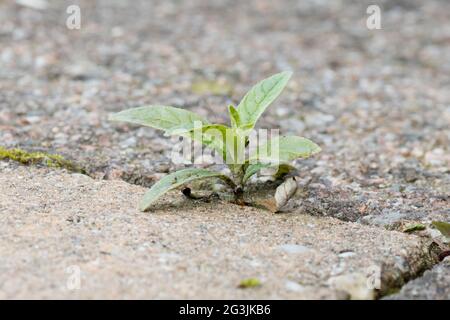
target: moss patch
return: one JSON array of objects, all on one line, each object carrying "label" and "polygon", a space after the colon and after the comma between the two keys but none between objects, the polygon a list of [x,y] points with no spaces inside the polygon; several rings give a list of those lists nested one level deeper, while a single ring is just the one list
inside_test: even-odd
[{"label": "moss patch", "polygon": [[81,173],[86,174],[86,171],[72,162],[64,158],[63,156],[55,154],[51,154],[43,152],[28,152],[17,148],[11,149],[7,149],[0,146],[0,160],[10,160],[18,162],[25,165],[42,165],[53,168],[58,168],[67,169],[68,171]]},{"label": "moss patch", "polygon": [[242,280],[238,286],[238,287],[242,289],[258,287],[261,286],[261,282],[259,279],[255,278],[250,278]]}]

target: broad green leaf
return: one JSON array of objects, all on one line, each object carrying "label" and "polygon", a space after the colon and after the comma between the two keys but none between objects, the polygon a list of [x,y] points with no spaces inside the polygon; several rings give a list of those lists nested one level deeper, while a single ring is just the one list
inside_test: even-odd
[{"label": "broad green leaf", "polygon": [[441,233],[441,234],[450,239],[450,223],[445,222],[441,221],[433,221],[432,223]]},{"label": "broad green leaf", "polygon": [[241,123],[239,114],[237,110],[233,105],[229,105],[228,109],[229,111],[230,118],[232,127],[235,128],[239,127]]},{"label": "broad green leaf", "polygon": [[146,193],[140,202],[139,207],[140,211],[145,211],[149,209],[152,203],[165,193],[171,190],[189,182],[196,180],[208,178],[217,177],[222,179],[228,183],[231,183],[229,178],[220,173],[207,170],[203,169],[191,168],[181,170],[168,175],[164,177],[152,186]]},{"label": "broad green leaf", "polygon": [[206,124],[201,126],[197,126],[191,129],[188,128],[171,130],[167,133],[193,137],[195,136],[194,140],[199,141],[203,138],[208,145],[211,141],[215,141],[222,146],[225,142],[225,139],[227,132],[230,128],[224,125],[220,124]]},{"label": "broad green leaf", "polygon": [[[164,130],[167,134],[184,136],[201,143],[218,151],[223,158],[224,156],[223,140],[217,135],[214,137],[205,133],[205,131],[215,129],[223,132],[226,127],[222,125],[211,125],[205,120],[196,114],[183,109],[167,106],[146,106],[125,110],[112,116],[110,120],[117,121],[123,121],[152,127],[158,129]],[[200,131],[194,132],[198,129]]]},{"label": "broad green leaf", "polygon": [[[225,141],[227,132],[230,128],[224,125],[220,124],[212,124],[203,126],[201,130],[202,130],[201,134],[203,135],[202,139],[204,144],[216,150],[221,155],[224,160],[226,159],[226,154],[227,150]],[[192,134],[196,134],[193,131]]]},{"label": "broad green leaf", "polygon": [[268,78],[263,80],[257,84],[247,93],[239,104],[237,108],[239,115],[241,125],[249,125],[254,126],[261,115],[265,110],[280,94],[286,85],[292,74],[292,72],[286,71],[274,75]]},{"label": "broad green leaf", "polygon": [[277,180],[281,179],[287,174],[292,171],[296,170],[296,168],[286,163],[276,164],[273,165],[269,163],[258,163],[254,164],[249,164],[245,172],[243,180],[244,183],[248,181],[250,177],[257,173],[261,170],[267,168],[278,166],[278,169],[274,176]]},{"label": "broad green leaf", "polygon": [[168,133],[174,135],[178,135],[188,137],[195,141],[201,142],[203,144],[219,152],[223,159],[225,159],[226,151],[225,139],[226,139],[227,130],[232,129],[222,124],[207,124],[202,126],[196,126],[193,128],[177,128],[173,130],[169,130]]},{"label": "broad green leaf", "polygon": [[193,129],[196,123],[196,122],[202,125],[208,124],[208,121],[193,112],[179,108],[168,106],[160,106],[156,105],[154,106],[145,106],[122,111],[111,116],[110,120],[117,121],[123,121],[135,124],[138,124],[151,127],[169,132],[173,132],[179,129]]},{"label": "broad green leaf", "polygon": [[215,134],[207,134],[207,136],[218,136],[217,131],[214,130],[218,130],[223,136],[228,128],[228,127],[224,125],[220,124],[211,124],[205,123],[207,124],[198,123],[199,125],[191,127],[188,126],[175,128],[167,131],[168,134],[177,135],[184,135],[188,133],[194,133],[197,129],[199,134],[204,134],[208,132],[213,133]]},{"label": "broad green leaf", "polygon": [[[237,128],[231,128],[221,124],[208,124],[192,130],[184,129],[178,129],[174,131],[178,134],[183,135],[189,134],[194,140],[198,140],[199,137],[202,137],[202,143],[219,151],[227,164],[237,164],[239,160],[237,156],[241,156],[241,164],[245,163],[245,149],[246,133],[243,129]],[[237,151],[241,148],[239,152]]]},{"label": "broad green leaf", "polygon": [[271,163],[279,163],[288,162],[300,158],[306,158],[321,151],[321,148],[316,144],[310,140],[302,137],[294,136],[281,136],[270,140],[258,147],[255,154],[251,155],[249,158],[250,163],[254,162]]}]

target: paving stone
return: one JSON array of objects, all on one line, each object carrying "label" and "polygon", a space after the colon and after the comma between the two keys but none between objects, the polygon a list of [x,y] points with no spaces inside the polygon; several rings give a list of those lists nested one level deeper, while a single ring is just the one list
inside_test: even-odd
[{"label": "paving stone", "polygon": [[[120,181],[99,181],[81,174],[72,174],[62,171],[19,166],[1,168],[0,177],[0,298],[20,298],[266,298],[317,299],[374,298],[376,293],[371,286],[378,282],[383,292],[428,268],[433,262],[429,249],[429,241],[423,238],[331,218],[315,217],[304,214],[272,214],[267,211],[215,201],[204,203],[185,199],[179,191],[169,194],[158,201],[153,212],[143,213],[138,211],[135,206],[146,189]],[[262,283],[261,287],[242,289],[237,287],[241,281],[248,278],[258,278]],[[356,255],[343,257],[341,253],[350,251]],[[379,270],[379,276],[372,270]]]}]

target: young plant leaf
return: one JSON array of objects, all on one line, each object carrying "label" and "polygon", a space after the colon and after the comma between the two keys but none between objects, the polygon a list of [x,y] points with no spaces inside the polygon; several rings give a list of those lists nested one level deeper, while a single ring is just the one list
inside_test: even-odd
[{"label": "young plant leaf", "polygon": [[164,177],[153,185],[146,193],[140,202],[139,207],[140,211],[145,211],[149,209],[152,203],[165,193],[171,190],[189,182],[196,180],[215,177],[219,178],[232,185],[232,183],[228,177],[220,173],[207,170],[203,169],[190,168],[181,170],[168,175]]},{"label": "young plant leaf", "polygon": [[[220,124],[212,124],[210,125],[206,125],[202,127],[202,143],[211,148],[216,150],[221,156],[225,162],[227,150],[226,143],[226,136],[227,132],[230,128],[224,125]],[[192,131],[192,136],[194,133]]]},{"label": "young plant leaf", "polygon": [[[215,124],[209,124],[208,121],[193,113],[187,110],[168,106],[147,106],[125,110],[111,116],[111,120],[116,121],[123,121],[147,126],[162,130],[164,130],[167,134],[188,137],[218,151],[221,156],[225,157],[224,141],[225,137],[226,126]],[[213,130],[218,130],[223,135],[216,134],[212,135],[207,133],[213,133]],[[198,128],[200,132],[194,132]]]},{"label": "young plant leaf", "polygon": [[176,132],[177,129],[182,131],[187,129],[188,130],[193,129],[196,121],[204,125],[208,124],[208,121],[193,112],[179,108],[168,106],[161,106],[156,105],[152,106],[147,106],[129,109],[120,112],[115,114],[109,118],[113,121],[123,121],[135,124],[138,124],[151,127],[169,132]]},{"label": "young plant leaf", "polygon": [[265,110],[280,94],[286,85],[292,74],[292,72],[286,71],[274,75],[268,78],[263,80],[257,84],[247,93],[239,104],[237,108],[239,115],[241,125],[249,125],[253,128],[260,116]]},{"label": "young plant leaf", "polygon": [[[186,135],[188,133],[192,133],[196,130],[199,130],[199,133],[203,135],[210,136],[216,136],[220,138],[221,135],[225,137],[226,131],[226,130],[230,128],[222,124],[201,124],[200,122],[200,126],[192,127],[192,128],[187,126],[183,128],[176,128],[172,130],[170,130],[166,131],[170,134],[182,135]],[[222,134],[220,135],[216,134],[217,132],[218,131]]]},{"label": "young plant leaf", "polygon": [[227,126],[220,124],[206,124],[204,125],[196,126],[193,128],[177,128],[173,130],[169,130],[168,133],[172,135],[178,135],[188,137],[193,140],[200,142],[205,145],[209,147],[218,151],[221,156],[225,159],[225,155],[226,149],[225,143],[226,133],[229,128]]},{"label": "young plant leaf", "polygon": [[239,114],[237,110],[233,105],[229,105],[228,109],[229,111],[230,119],[232,127],[235,128],[239,127],[241,123]]},{"label": "young plant leaf", "polygon": [[306,158],[321,151],[321,148],[316,144],[310,140],[302,137],[294,136],[281,136],[270,140],[258,147],[255,154],[251,155],[249,158],[249,162],[256,162],[277,164],[294,160],[298,158]]}]

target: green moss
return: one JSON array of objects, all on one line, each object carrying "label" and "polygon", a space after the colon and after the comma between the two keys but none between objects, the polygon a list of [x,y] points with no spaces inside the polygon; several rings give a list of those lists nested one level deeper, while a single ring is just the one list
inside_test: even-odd
[{"label": "green moss", "polygon": [[60,155],[55,154],[51,154],[43,152],[28,152],[17,148],[11,149],[7,149],[0,146],[0,160],[10,160],[18,162],[25,165],[44,165],[48,167],[55,168],[61,168],[66,169],[72,172],[86,173],[86,171]]},{"label": "green moss", "polygon": [[241,288],[250,288],[257,287],[261,286],[261,282],[259,279],[255,278],[249,278],[241,281],[238,287]]}]

